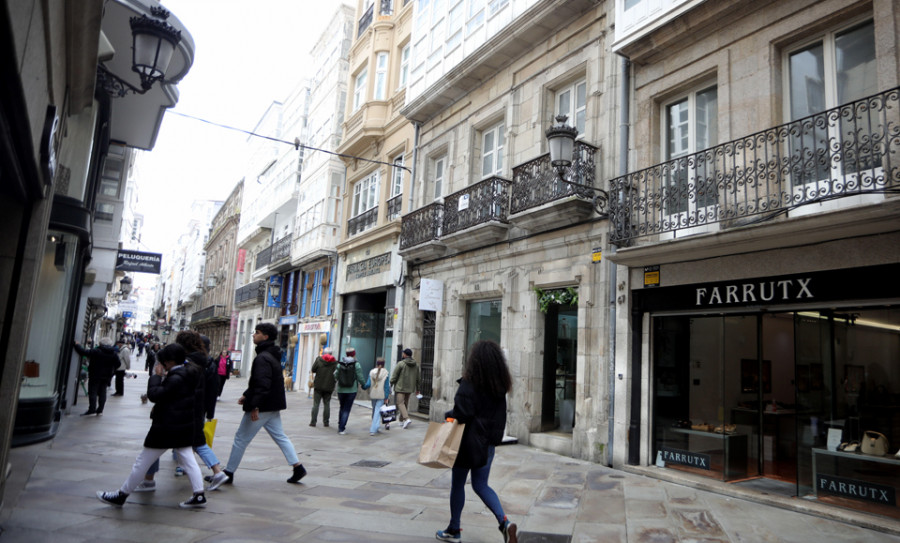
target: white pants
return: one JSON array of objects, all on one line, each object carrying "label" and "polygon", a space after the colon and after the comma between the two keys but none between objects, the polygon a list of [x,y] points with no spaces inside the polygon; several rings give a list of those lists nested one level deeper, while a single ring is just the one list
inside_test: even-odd
[{"label": "white pants", "polygon": [[[137,457],[131,473],[119,490],[126,494],[131,494],[138,484],[142,481],[150,466],[169,449],[157,449],[144,447]],[[190,481],[194,494],[204,492],[204,486],[202,474],[191,447],[183,447],[173,449],[179,460],[179,464],[185,471]]]}]

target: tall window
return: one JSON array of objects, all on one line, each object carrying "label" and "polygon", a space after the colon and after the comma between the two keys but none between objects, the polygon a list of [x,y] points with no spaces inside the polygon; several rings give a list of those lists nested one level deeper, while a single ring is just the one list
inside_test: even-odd
[{"label": "tall window", "polygon": [[715,204],[717,200],[714,176],[711,171],[713,164],[701,156],[695,162],[688,161],[687,156],[717,144],[717,91],[715,86],[693,92],[665,106],[665,132],[664,144],[666,161],[681,159],[673,163],[668,175],[665,199],[666,210],[669,215],[688,212],[697,212],[697,206],[704,207]]},{"label": "tall window", "polygon": [[353,215],[357,216],[377,206],[378,178],[377,170],[367,177],[356,183],[354,187],[353,204]]},{"label": "tall window", "polygon": [[484,21],[484,0],[467,0],[468,4],[468,9],[466,15],[466,36],[470,35],[481,27]]},{"label": "tall window", "polygon": [[586,81],[583,79],[573,84],[565,87],[556,93],[556,113],[568,116],[568,123],[576,128],[579,134],[583,134],[585,129],[586,111]]},{"label": "tall window", "polygon": [[481,172],[483,179],[492,175],[498,175],[502,172],[503,166],[503,152],[505,144],[505,123],[500,123],[487,130],[482,133],[482,170]]},{"label": "tall window", "polygon": [[391,191],[390,197],[395,197],[402,194],[403,187],[404,159],[402,153],[393,159]]},{"label": "tall window", "polygon": [[433,187],[432,194],[435,200],[441,197],[443,193],[443,186],[446,173],[446,167],[447,157],[445,155],[435,159],[433,162],[433,166],[432,187]]},{"label": "tall window", "polygon": [[411,48],[411,44],[407,44],[401,49],[400,60],[399,88],[405,88],[407,85],[409,73],[409,67]]},{"label": "tall window", "polygon": [[[792,121],[819,114],[829,109],[875,94],[878,90],[875,51],[874,25],[871,20],[851,27],[827,33],[786,54],[789,117]],[[832,155],[838,148],[857,149],[856,139],[868,139],[868,112],[864,111],[854,115],[841,115],[839,119],[823,116],[803,125],[806,129],[791,139],[791,153],[795,156],[813,157],[813,160],[797,160],[792,172],[794,186],[852,173],[857,167],[872,168],[878,159],[867,146],[859,146],[859,151],[854,153],[854,160],[834,160]]]},{"label": "tall window", "polygon": [[388,52],[379,52],[376,57],[375,90],[375,100],[385,100],[386,96],[388,68]]},{"label": "tall window", "polygon": [[367,83],[367,68],[363,68],[357,75],[355,79],[353,102],[353,110],[355,111],[359,109],[365,100],[366,87]]},{"label": "tall window", "polygon": [[456,4],[451,7],[448,18],[447,43],[447,51],[451,50],[461,43],[462,39],[463,14],[464,2],[463,0],[456,0]]},{"label": "tall window", "polygon": [[509,3],[509,0],[489,0],[488,4],[489,10],[489,16],[493,15],[499,11]]}]

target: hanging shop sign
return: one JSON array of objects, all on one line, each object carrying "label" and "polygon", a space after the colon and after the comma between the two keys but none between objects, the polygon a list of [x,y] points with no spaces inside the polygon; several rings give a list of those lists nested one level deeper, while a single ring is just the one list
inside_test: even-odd
[{"label": "hanging shop sign", "polygon": [[125,271],[147,273],[159,274],[161,270],[161,254],[124,250],[119,250],[117,256],[115,271]]}]

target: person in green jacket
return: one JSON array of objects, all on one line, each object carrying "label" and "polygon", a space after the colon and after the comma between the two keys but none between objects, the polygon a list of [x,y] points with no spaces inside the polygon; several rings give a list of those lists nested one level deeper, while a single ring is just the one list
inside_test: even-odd
[{"label": "person in green jacket", "polygon": [[334,375],[334,371],[337,367],[338,362],[332,354],[331,348],[325,347],[321,356],[317,357],[310,371],[314,376],[313,382],[314,396],[314,401],[311,413],[311,419],[310,426],[315,428],[317,421],[320,402],[324,403],[323,418],[324,426],[328,428],[330,419],[330,400],[336,384]]},{"label": "person in green jacket", "polygon": [[366,390],[366,381],[363,375],[362,367],[356,359],[356,352],[354,348],[348,346],[345,350],[345,355],[338,364],[334,372],[334,377],[337,383],[337,391],[340,408],[339,413],[339,435],[346,435],[346,427],[351,409],[358,391],[357,384]]},{"label": "person in green jacket", "polygon": [[405,430],[411,423],[408,412],[408,405],[410,396],[418,391],[419,371],[417,361],[411,357],[413,353],[411,349],[407,348],[403,350],[402,359],[398,362],[393,371],[390,381],[391,388],[395,393],[395,403],[399,410],[399,421]]}]

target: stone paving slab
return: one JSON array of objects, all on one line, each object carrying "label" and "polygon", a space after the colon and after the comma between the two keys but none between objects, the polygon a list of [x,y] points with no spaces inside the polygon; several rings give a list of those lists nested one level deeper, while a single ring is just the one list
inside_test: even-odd
[{"label": "stone paving slab", "polygon": [[[1,542],[104,543],[108,542],[159,543],[351,542],[398,543],[434,541],[434,532],[445,527],[449,517],[450,471],[420,467],[415,461],[427,424],[417,420],[406,431],[397,427],[374,436],[367,435],[371,411],[367,402],[356,402],[346,435],[338,435],[336,427],[308,427],[311,402],[304,394],[288,393],[288,409],[282,413],[283,424],[309,474],[299,486],[284,482],[291,472],[276,444],[262,431],[248,448],[233,484],[208,494],[209,505],[203,510],[182,510],[176,505],[192,493],[187,477],[173,477],[175,465],[170,454],[163,455],[155,493],[134,493],[121,510],[97,501],[95,491],[117,489],[128,474],[149,427],[150,406],[138,400],[146,385],[146,373],[126,382],[125,396],[109,398],[103,417],[79,417],[87,402],[82,396],[52,441],[11,450],[12,467],[0,516]],[[572,459],[520,445],[508,445],[497,449],[490,481],[511,519],[519,524],[520,543],[810,542],[900,542],[900,537],[850,524]],[[213,450],[224,465],[243,411],[236,402],[247,380],[231,379],[217,407],[218,428]],[[466,542],[502,542],[495,519],[467,485],[462,538]],[[332,401],[332,420],[337,423],[337,400]]]}]

